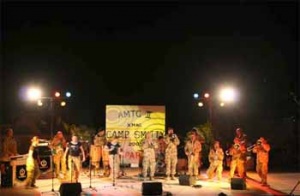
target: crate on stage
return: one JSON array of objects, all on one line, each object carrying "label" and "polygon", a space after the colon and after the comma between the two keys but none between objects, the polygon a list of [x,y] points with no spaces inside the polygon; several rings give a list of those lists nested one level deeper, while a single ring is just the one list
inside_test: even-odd
[{"label": "crate on stage", "polygon": [[194,176],[187,175],[183,174],[185,175],[180,175],[179,178],[179,184],[181,185],[192,186],[196,184],[196,177]]},{"label": "crate on stage", "polygon": [[21,183],[25,181],[27,177],[26,164],[26,160],[28,155],[26,154],[24,155],[20,155],[11,157],[10,165],[12,166],[13,174],[13,185],[15,185],[19,183]]}]

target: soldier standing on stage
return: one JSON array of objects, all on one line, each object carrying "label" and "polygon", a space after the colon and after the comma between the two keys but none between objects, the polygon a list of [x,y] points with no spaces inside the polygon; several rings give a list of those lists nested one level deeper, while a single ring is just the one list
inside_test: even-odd
[{"label": "soldier standing on stage", "polygon": [[185,146],[185,153],[188,158],[188,175],[190,175],[198,177],[198,170],[200,162],[199,158],[202,147],[200,141],[197,140],[197,134],[196,132],[192,132],[189,137],[190,137]]},{"label": "soldier standing on stage", "polygon": [[152,139],[152,133],[150,132],[148,132],[145,137],[145,139],[143,142],[142,148],[143,152],[143,174],[144,180],[146,179],[147,175],[148,168],[150,168],[150,180],[152,180],[154,179],[155,167],[156,164],[155,149],[158,147],[156,142]]},{"label": "soldier standing on stage", "polygon": [[240,144],[240,140],[239,140],[236,138],[235,137],[233,146],[229,149],[229,155],[233,156],[232,157],[230,168],[229,180],[234,177],[234,174],[237,167],[239,177],[244,178],[245,178],[245,167],[246,153],[246,149],[245,145]]},{"label": "soldier standing on stage", "polygon": [[29,149],[28,156],[26,161],[26,165],[27,177],[25,184],[25,188],[28,189],[33,188],[37,188],[37,186],[35,184],[36,180],[38,177],[40,173],[39,168],[39,155],[37,147],[39,143],[39,138],[36,136],[34,136],[31,141],[31,145]]},{"label": "soldier standing on stage", "polygon": [[110,178],[113,179],[114,177],[119,178],[120,166],[120,159],[119,155],[121,154],[121,150],[120,147],[121,147],[118,141],[118,137],[116,135],[112,140],[112,141],[107,143],[105,147],[106,149],[109,153],[109,163],[111,171],[110,174]]},{"label": "soldier standing on stage", "polygon": [[252,151],[257,154],[256,166],[256,170],[258,174],[261,179],[261,182],[263,186],[267,186],[267,180],[268,166],[269,156],[270,146],[266,140],[262,137],[260,137]]},{"label": "soldier standing on stage", "polygon": [[60,177],[60,174],[61,172],[64,177],[66,174],[66,169],[67,171],[66,164],[66,160],[64,156],[64,149],[65,149],[67,144],[62,132],[60,131],[58,131],[51,142],[51,146],[53,154],[53,161],[55,165],[56,177]]},{"label": "soldier standing on stage", "polygon": [[[68,143],[67,146],[64,156],[65,158],[69,153],[68,158],[68,163],[69,173],[71,181],[74,179],[75,182],[78,182],[78,179],[80,174],[82,163],[83,162],[85,161],[85,153],[83,149],[82,145],[79,141],[78,143],[78,137],[76,136],[72,136],[72,138],[71,142]],[[83,160],[81,161],[80,157],[80,153],[82,154]]]},{"label": "soldier standing on stage", "polygon": [[220,145],[219,141],[215,141],[214,144],[213,148],[210,149],[209,156],[209,161],[210,165],[207,171],[208,178],[211,179],[215,176],[214,175],[215,171],[216,171],[218,179],[219,180],[223,179],[222,178],[223,164],[224,154],[223,150],[220,146]]},{"label": "soldier standing on stage", "polygon": [[171,179],[174,180],[175,180],[176,169],[177,161],[177,147],[180,143],[180,141],[175,133],[173,128],[168,128],[168,133],[165,138],[165,142],[167,145],[165,153],[166,169],[167,180],[169,180],[171,173]]},{"label": "soldier standing on stage", "polygon": [[99,170],[100,168],[100,162],[102,158],[102,160],[104,170],[104,174],[106,177],[108,173],[109,175],[109,160],[107,152],[104,149],[105,146],[107,141],[106,138],[104,129],[99,129],[98,133],[95,135],[94,140],[94,144],[95,152],[99,154],[92,154],[91,152],[91,162],[94,167],[95,165],[96,170]]},{"label": "soldier standing on stage", "polygon": [[9,161],[10,157],[12,156],[16,156],[18,154],[17,149],[17,143],[14,137],[13,136],[13,129],[9,128],[6,130],[6,134],[3,140],[2,147],[2,159],[5,160]]},{"label": "soldier standing on stage", "polygon": [[[241,146],[244,146],[241,148],[247,148],[247,136],[241,128],[238,128],[237,127],[236,132],[234,140],[237,140]],[[243,152],[246,154],[242,155],[242,158],[244,158],[244,172],[243,177],[246,177],[247,163],[247,151]]]}]

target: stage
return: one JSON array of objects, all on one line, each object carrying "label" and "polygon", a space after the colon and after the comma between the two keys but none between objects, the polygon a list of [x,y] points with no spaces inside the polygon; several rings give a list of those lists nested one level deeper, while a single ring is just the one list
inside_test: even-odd
[{"label": "stage", "polygon": [[[227,176],[228,172],[224,171],[223,179],[221,181],[213,180],[207,180],[207,176],[203,170],[200,181],[199,179],[196,184],[201,186],[197,188],[196,187],[179,185],[178,179],[166,181],[161,177],[156,177],[153,182],[162,182],[163,195],[183,195],[217,195],[221,193],[228,195],[288,195],[300,178],[300,173],[282,173],[278,174],[274,173],[269,175],[269,181],[270,187],[263,187],[257,182],[258,178],[257,174],[254,172],[248,172],[247,186],[247,190],[232,190],[228,181]],[[142,195],[142,183],[151,181],[142,181],[138,174],[140,173],[140,169],[128,168],[124,170],[128,174],[120,179],[116,179],[114,187],[112,180],[108,178],[100,178],[92,175],[91,185],[92,189],[90,188],[90,183],[89,172],[86,170],[80,175],[80,181],[83,191],[81,195],[103,195],[108,196],[112,195],[125,196],[138,196]],[[41,196],[55,195],[51,192],[52,186],[52,179],[47,177],[52,175],[46,175],[44,179],[38,179],[36,185],[40,188],[25,190],[22,183],[16,184],[14,188],[0,188],[0,195],[12,195],[16,196],[21,195],[43,195]],[[59,196],[58,192],[62,182],[57,179],[53,179],[54,189]],[[300,195],[300,184],[293,193],[295,195]]]}]

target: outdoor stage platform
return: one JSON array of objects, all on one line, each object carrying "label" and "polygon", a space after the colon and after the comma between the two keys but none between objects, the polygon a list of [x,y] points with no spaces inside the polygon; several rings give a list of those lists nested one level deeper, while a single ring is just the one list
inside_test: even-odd
[{"label": "outdoor stage platform", "polygon": [[[209,181],[204,171],[202,171],[201,180],[197,180],[197,184],[201,185],[200,189],[189,186],[185,186],[179,185],[179,180],[171,180],[167,181],[162,178],[158,177],[153,180],[156,182],[162,182],[164,195],[174,195],[178,196],[193,195],[218,195],[221,193],[228,195],[270,195],[288,195],[300,179],[300,173],[271,173],[269,176],[269,181],[270,187],[263,187],[257,182],[259,178],[255,172],[248,172],[247,186],[247,190],[231,190],[230,185],[227,178],[228,172],[224,171],[223,179],[220,181],[215,180]],[[89,171],[81,172],[80,181],[83,191],[81,195],[118,196],[138,196],[142,195],[142,183],[147,181],[143,181],[139,178],[140,168],[135,169],[131,168],[125,169],[127,175],[117,180],[114,187],[111,179],[107,178],[101,178],[91,175],[93,176],[91,185],[95,190],[89,188],[90,186],[90,178],[88,177]],[[0,195],[12,195],[16,196],[23,195],[39,195],[46,196],[55,195],[55,193],[51,192],[52,186],[52,178],[46,178],[44,179],[38,179],[36,185],[40,188],[34,189],[24,189],[24,185],[20,183],[13,188],[0,188]],[[56,195],[59,195],[59,190],[61,183],[58,179],[54,179],[54,190],[56,191]],[[300,195],[300,184],[293,193],[295,195]]]}]

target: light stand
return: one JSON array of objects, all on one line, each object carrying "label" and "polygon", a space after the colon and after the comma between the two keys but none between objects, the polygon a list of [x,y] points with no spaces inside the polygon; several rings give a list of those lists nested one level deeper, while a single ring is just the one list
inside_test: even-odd
[{"label": "light stand", "polygon": [[[51,150],[51,157],[52,173],[52,177],[51,177],[52,179],[51,180],[52,188],[50,192],[56,195],[59,195],[59,192],[54,190],[54,172],[53,157],[53,153]],[[51,120],[50,124],[51,138],[53,138],[53,123],[54,119],[53,104],[53,100],[54,99],[50,98],[50,106]],[[48,193],[49,191],[47,192],[42,192],[42,194],[44,193]]]}]

